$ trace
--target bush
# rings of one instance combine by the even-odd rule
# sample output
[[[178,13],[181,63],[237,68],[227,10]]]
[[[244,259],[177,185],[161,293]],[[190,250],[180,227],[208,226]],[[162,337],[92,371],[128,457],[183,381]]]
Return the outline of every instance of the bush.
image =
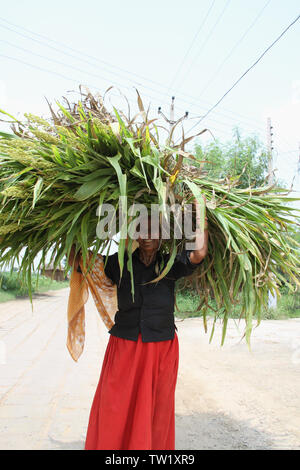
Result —
[[[27,291],[26,287],[22,285],[21,281],[18,277],[18,275],[15,271],[11,274],[6,272],[2,272],[0,275],[0,286],[2,290],[7,291],[15,291],[16,294],[22,296],[22,295],[26,295]]]
[[[28,296],[28,289],[22,282],[18,275],[18,272],[0,272],[0,301],[5,301],[10,300],[14,298]],[[40,292],[44,292],[48,290],[53,290],[68,287],[69,283],[69,280],[59,282],[42,275],[39,275],[37,284],[37,275],[32,275],[32,292],[35,293]]]
[[[296,318],[300,317],[300,292],[291,293],[286,286],[280,289],[281,295],[277,302],[277,308],[272,308],[266,307],[262,310],[261,319],[267,320],[268,319],[279,319]],[[194,289],[185,289],[178,292],[176,297],[178,309],[175,310],[176,316],[180,318],[199,317],[203,315],[204,308],[196,312],[196,310],[199,304],[199,295]],[[209,298],[208,304],[215,310],[208,309],[206,315],[210,317],[214,316],[214,311],[218,310],[218,318],[223,318],[225,312],[225,308],[217,309],[217,305],[215,299]],[[238,319],[241,315],[241,306],[238,304],[232,306],[232,311],[228,318]]]

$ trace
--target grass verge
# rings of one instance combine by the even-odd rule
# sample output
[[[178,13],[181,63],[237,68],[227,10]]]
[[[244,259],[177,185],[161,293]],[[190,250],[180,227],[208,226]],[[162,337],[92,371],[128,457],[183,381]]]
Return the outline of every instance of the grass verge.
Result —
[[[291,318],[296,318],[300,317],[300,291],[293,294],[283,291],[280,298],[277,299],[277,304],[276,308],[265,308],[261,317],[261,319],[277,319],[279,320]],[[199,302],[199,297],[191,290],[187,290],[184,292],[177,292],[177,305],[179,309],[175,309],[175,316],[178,318],[202,317],[202,312],[195,312]],[[240,306],[234,304],[231,315],[228,317],[236,319],[240,317]],[[216,302],[213,299],[208,302],[214,310],[217,310]],[[214,311],[208,308],[207,313],[207,317],[214,317]],[[224,313],[224,309],[219,309],[218,314],[219,318],[222,318]]]
[[[4,272],[0,272],[0,303],[19,298],[24,298],[29,297],[28,292],[26,286],[22,285],[20,279],[18,279],[17,273],[13,272],[12,274]],[[50,290],[55,290],[69,287],[69,280],[61,281],[56,281],[42,275],[40,275],[38,280],[38,284],[36,286],[37,276],[32,274],[33,286],[33,293],[41,293],[46,292]]]

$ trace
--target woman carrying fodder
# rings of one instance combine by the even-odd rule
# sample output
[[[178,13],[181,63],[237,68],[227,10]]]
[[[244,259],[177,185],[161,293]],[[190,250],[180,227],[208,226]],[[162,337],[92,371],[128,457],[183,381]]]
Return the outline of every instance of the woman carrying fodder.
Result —
[[[206,201],[207,224],[209,232],[200,265],[187,276],[186,281],[195,285],[199,296],[198,310],[203,317],[205,330],[210,294],[217,303],[211,338],[220,307],[224,309],[222,343],[225,339],[227,322],[233,304],[240,300],[241,316],[246,322],[245,336],[249,344],[253,318],[259,322],[262,309],[267,303],[269,291],[279,293],[279,285],[283,283],[291,289],[299,286],[299,246],[290,235],[296,223],[291,217],[293,209],[286,204],[297,199],[288,197],[284,190],[273,185],[259,188],[238,189],[232,180],[215,181],[210,179],[199,170],[191,172],[185,162],[191,159],[199,163],[196,157],[185,152],[183,147],[190,139],[184,139],[178,147],[172,144],[172,130],[166,145],[160,145],[158,129],[145,110],[139,95],[138,100],[141,122],[122,115],[115,110],[114,118],[107,112],[102,101],[98,101],[89,93],[73,107],[68,102],[65,107],[58,103],[60,110],[56,115],[50,106],[53,124],[27,114],[28,123],[15,122],[12,135],[3,134],[0,140],[1,176],[0,181],[2,236],[0,243],[0,263],[14,263],[24,248],[19,272],[31,292],[31,274],[35,258],[40,255],[39,267],[44,267],[48,252],[55,268],[66,254],[81,263],[83,274],[72,271],[72,276],[81,276],[77,291],[80,300],[76,309],[68,308],[69,322],[68,348],[76,361],[83,350],[84,332],[84,305],[89,287],[100,313],[109,329],[113,328],[100,293],[104,285],[113,292],[113,285],[109,283],[110,262],[105,268],[97,255],[111,244],[111,239],[99,239],[95,233],[99,219],[97,209],[106,203],[113,205],[119,223],[118,211],[121,198],[126,198],[129,206],[135,203],[144,204],[147,208],[156,203],[163,209],[177,202],[183,211],[187,204],[195,199],[200,205],[200,228],[204,228],[203,196]],[[135,294],[134,263],[139,263],[134,254],[132,239],[124,237],[120,239],[112,277],[119,275],[118,284],[124,273],[130,285],[132,302]],[[169,239],[161,239],[160,252],[168,258],[150,282],[166,282],[184,250],[185,236],[178,241],[172,228]],[[124,227],[130,218],[126,214]],[[94,287],[99,282],[100,292]]]

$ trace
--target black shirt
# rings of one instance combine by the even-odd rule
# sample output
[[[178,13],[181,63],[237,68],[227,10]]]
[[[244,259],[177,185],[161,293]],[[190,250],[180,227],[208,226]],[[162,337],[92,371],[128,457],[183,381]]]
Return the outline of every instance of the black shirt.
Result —
[[[120,282],[120,270],[118,262],[118,253],[108,256],[102,255],[104,263],[106,262],[105,273],[117,286],[118,309],[114,319],[115,325],[108,331],[111,335],[130,340],[137,341],[139,333],[141,333],[143,342],[155,342],[173,339],[175,331],[174,314],[174,303],[175,297],[174,293],[175,283],[179,278],[191,275],[200,264],[192,264],[189,258],[190,250],[184,250],[176,256],[174,263],[166,276],[159,281],[145,285],[141,284],[156,278],[155,265],[162,262],[165,267],[170,255],[163,255],[159,251],[151,264],[147,267],[139,258],[139,247],[132,253],[132,260],[134,279],[134,302],[132,297],[130,272],[127,268],[128,255],[125,250],[122,278]]]

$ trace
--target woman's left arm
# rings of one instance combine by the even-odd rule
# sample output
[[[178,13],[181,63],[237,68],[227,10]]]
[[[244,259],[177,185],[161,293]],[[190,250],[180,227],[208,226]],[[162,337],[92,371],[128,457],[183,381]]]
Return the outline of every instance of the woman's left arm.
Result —
[[[190,252],[190,259],[191,263],[195,264],[199,264],[207,254],[208,248],[208,234],[207,219],[205,215],[205,220],[204,231],[201,230],[200,223],[200,217],[201,211],[199,202],[195,200],[196,216],[196,230],[195,245],[195,249]],[[204,203],[206,204],[206,199],[203,195]],[[205,214],[206,212],[206,206],[205,207]]]

